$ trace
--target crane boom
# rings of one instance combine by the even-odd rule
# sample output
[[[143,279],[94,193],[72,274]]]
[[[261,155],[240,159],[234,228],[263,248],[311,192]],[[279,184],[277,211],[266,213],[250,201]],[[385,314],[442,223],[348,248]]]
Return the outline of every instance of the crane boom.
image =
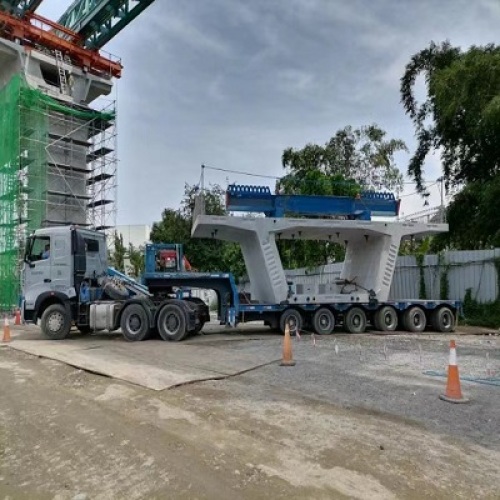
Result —
[[[83,38],[85,47],[91,49],[100,49],[146,9],[155,0],[75,0],[59,20],[58,24],[62,25],[77,33]]]
[[[14,15],[18,17],[23,17],[28,12],[35,12],[42,2],[44,0],[0,0],[0,9]]]

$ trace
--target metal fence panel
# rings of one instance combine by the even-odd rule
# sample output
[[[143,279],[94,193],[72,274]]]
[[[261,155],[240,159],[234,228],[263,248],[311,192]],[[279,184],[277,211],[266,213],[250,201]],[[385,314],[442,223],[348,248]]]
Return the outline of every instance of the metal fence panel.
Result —
[[[444,252],[441,256],[433,255],[426,255],[423,262],[423,271],[425,283],[425,298],[431,300],[437,300],[444,298],[462,300],[468,288],[472,289],[472,298],[481,303],[495,301],[499,293],[497,269],[495,263],[496,259],[500,259],[500,248],[489,250],[463,251]],[[415,256],[398,256],[389,299],[398,300],[418,299],[420,294],[420,270]],[[309,269],[286,270],[287,277],[297,284],[308,285],[330,283],[339,278],[343,263],[336,263]],[[448,288],[448,297],[442,297],[441,282],[442,274],[447,272]]]

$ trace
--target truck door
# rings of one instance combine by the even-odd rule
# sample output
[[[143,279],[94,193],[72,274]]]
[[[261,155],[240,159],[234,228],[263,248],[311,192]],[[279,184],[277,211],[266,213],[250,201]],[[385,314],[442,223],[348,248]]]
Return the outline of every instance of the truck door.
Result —
[[[52,237],[51,254],[51,274],[53,290],[62,292],[71,297],[69,290],[72,286],[72,269],[71,248],[70,241],[66,234],[56,235]]]
[[[52,275],[51,237],[47,236],[37,236],[29,240],[25,260],[24,283],[25,300],[27,309],[32,309],[35,305],[36,298],[44,292],[53,290]]]

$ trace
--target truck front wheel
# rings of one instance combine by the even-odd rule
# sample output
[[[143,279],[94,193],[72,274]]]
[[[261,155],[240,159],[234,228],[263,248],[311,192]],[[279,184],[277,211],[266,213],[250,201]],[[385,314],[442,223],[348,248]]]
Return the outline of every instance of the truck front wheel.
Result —
[[[157,323],[158,331],[163,340],[172,341],[179,341],[183,339],[187,336],[185,312],[181,308],[181,307],[175,304],[166,304],[161,310],[159,314]]]
[[[126,307],[122,314],[120,324],[123,336],[129,341],[141,341],[147,338],[150,332],[148,316],[144,308],[138,304],[131,304]]]
[[[60,304],[54,304],[47,307],[43,313],[41,319],[41,328],[44,335],[50,339],[55,340],[61,340],[67,337],[71,328],[71,318],[64,306]]]

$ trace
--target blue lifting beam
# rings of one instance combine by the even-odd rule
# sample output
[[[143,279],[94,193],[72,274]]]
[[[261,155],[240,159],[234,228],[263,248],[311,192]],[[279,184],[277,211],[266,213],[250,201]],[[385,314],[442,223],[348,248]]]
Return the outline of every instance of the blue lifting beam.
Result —
[[[358,197],[336,196],[302,195],[283,195],[279,194],[273,195],[269,187],[261,186],[229,185],[226,194],[226,207],[229,211],[252,212],[263,213],[268,217],[282,217],[286,215],[307,216],[344,216],[350,219],[371,220],[371,216],[398,216],[400,200],[396,200],[394,194],[389,192],[362,192]]]

